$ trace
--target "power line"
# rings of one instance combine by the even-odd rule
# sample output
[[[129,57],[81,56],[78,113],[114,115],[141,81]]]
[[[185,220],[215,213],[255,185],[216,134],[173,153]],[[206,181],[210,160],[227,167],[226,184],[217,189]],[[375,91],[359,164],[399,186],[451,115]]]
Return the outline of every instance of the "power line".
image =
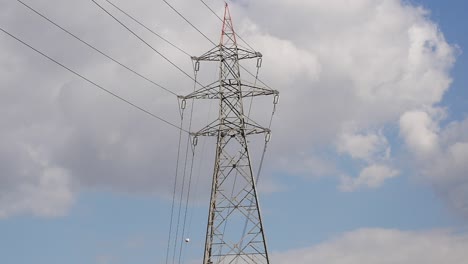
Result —
[[[141,41],[162,57],[186,76],[205,89],[205,85],[204,85],[199,82],[194,78],[166,57],[160,52],[157,50],[142,38],[128,27],[122,22],[114,16],[102,6],[98,4],[95,0],[92,0],[95,4],[103,10],[117,22],[121,25],[140,40]],[[187,19],[186,22],[190,23]],[[208,40],[210,39],[205,36]],[[147,28],[146,26],[143,27]]]
[[[177,96],[177,94],[168,89],[161,85],[153,81],[132,69],[103,52],[87,42],[77,36],[55,22],[50,19],[49,18],[33,8],[20,0],[16,0],[20,3],[35,13],[55,26],[65,32],[71,36],[84,44],[97,52],[128,70],[133,73],[165,91],[174,95]]]
[[[206,8],[207,7],[222,23],[223,21],[223,19],[208,5],[204,0],[200,0]],[[236,32],[235,35],[247,45],[251,50],[256,51],[252,46],[239,35]]]
[[[176,163],[175,174],[173,189],[172,198],[171,209],[170,224],[169,228],[168,239],[166,255],[165,263],[168,264],[170,251],[171,251],[172,234],[173,223],[175,204],[176,195],[178,179],[179,177],[179,169],[180,155],[181,149],[182,135],[182,131],[180,131],[179,134],[178,143],[178,147]],[[183,112],[181,112],[181,128],[183,125]],[[177,237],[175,237],[174,240],[177,241]],[[182,111],[184,110],[183,108]]]
[[[125,28],[136,37],[145,44],[151,49],[176,68],[182,73],[192,80],[194,80],[195,79],[168,58],[156,49],[128,27],[122,22],[94,0],[90,0],[100,8],[117,22]]]
[[[203,33],[192,23],[185,17],[176,9],[165,0],[162,0],[182,18],[198,32],[203,36],[211,43],[216,46],[216,44],[208,37]],[[240,67],[253,77],[255,77],[255,75],[246,68],[243,65],[239,64]],[[273,89],[260,79],[257,80],[268,88]],[[235,32],[236,36],[239,36],[236,34]],[[92,0],[93,2],[95,1],[93,0]],[[210,10],[212,10],[211,7]],[[223,21],[222,18],[221,21]],[[246,43],[247,45],[249,44],[247,43]]]
[[[118,19],[109,12],[102,6],[98,4],[95,0],[92,0],[94,3],[109,15],[131,33],[144,43],[154,51],[175,67],[185,75],[192,80],[195,81],[195,79],[162,54],[153,47]],[[176,9],[166,1],[163,0],[166,4],[182,18],[206,39],[215,46],[216,44],[192,23],[186,18]],[[136,22],[157,36],[160,35],[156,33],[148,27],[142,23],[133,18]],[[240,64],[239,66],[249,74],[253,77],[255,77],[255,75],[247,69],[247,68]],[[273,89],[260,79],[257,80],[267,87]],[[205,86],[197,81],[195,82],[203,87]],[[183,53],[187,54],[187,53],[182,50]],[[104,0],[107,1],[109,0]]]
[[[127,12],[122,9],[114,3],[108,0],[104,0],[107,2],[124,14],[131,19],[150,32],[164,41],[173,47],[190,57],[192,56],[187,52],[182,49],[171,42],[145,25],[138,20]]]
[[[188,184],[186,199],[185,206],[185,211],[183,219],[183,226],[181,235],[182,239],[180,239],[180,246],[178,259],[178,263],[182,262],[181,261],[182,253],[183,249],[183,237],[185,234],[187,215],[189,199],[191,192],[192,179],[194,163],[196,142],[194,137],[194,141],[191,148],[192,152],[191,162],[190,169]],[[188,134],[187,141],[184,168],[182,191],[181,192],[179,207],[179,217],[180,219],[180,211],[182,208],[182,201],[185,183],[186,176],[187,162],[189,146],[191,137]],[[194,104],[194,99],[192,99],[191,106],[191,110],[188,130],[191,131],[195,105]],[[194,75],[196,81],[198,76],[198,71],[194,64]],[[194,85],[193,90],[195,93],[197,83],[195,80]],[[174,250],[178,249],[176,245]],[[179,218],[177,223],[179,224]]]
[[[1,31],[22,44],[27,47],[58,65],[70,72],[74,74],[84,80],[116,98],[141,111],[152,117],[157,119],[169,125],[185,132],[189,133],[188,131],[158,116],[139,106],[118,95],[98,84],[94,82],[75,71],[61,63],[49,56],[35,48],[29,44],[10,33],[1,27],[0,26],[0,31]]]
[[[175,12],[189,24],[202,35],[215,46],[218,46],[215,43],[202,32],[186,18],[176,9],[170,4],[165,0],[162,1],[164,2]]]

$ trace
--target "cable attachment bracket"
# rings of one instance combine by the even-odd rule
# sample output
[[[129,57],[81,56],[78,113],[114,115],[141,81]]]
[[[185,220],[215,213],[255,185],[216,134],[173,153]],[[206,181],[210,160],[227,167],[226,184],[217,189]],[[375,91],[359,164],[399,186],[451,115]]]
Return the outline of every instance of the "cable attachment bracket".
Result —
[[[271,131],[268,131],[265,135],[265,142],[268,143],[271,139]]]
[[[186,99],[182,96],[181,95],[177,96],[178,98],[178,103],[180,108],[179,112],[182,120],[184,117],[184,111],[186,107]]]
[[[257,62],[256,67],[259,68],[262,66],[262,61],[263,61],[262,57],[258,57],[257,60]]]
[[[279,101],[279,94],[275,94],[273,100],[273,113],[275,113],[277,105]]]
[[[200,68],[200,61],[198,57],[194,56],[191,57],[191,58],[194,62],[195,60],[194,68],[195,72],[198,72]]]

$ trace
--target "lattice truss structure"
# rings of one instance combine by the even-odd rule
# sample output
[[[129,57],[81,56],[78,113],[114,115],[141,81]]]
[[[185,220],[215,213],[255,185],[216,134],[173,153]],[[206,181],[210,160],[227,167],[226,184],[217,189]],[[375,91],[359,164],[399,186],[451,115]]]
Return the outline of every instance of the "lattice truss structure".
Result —
[[[244,103],[247,98],[258,96],[274,96],[273,102],[277,103],[278,91],[255,84],[249,84],[241,79],[240,60],[257,59],[257,67],[260,67],[262,54],[238,46],[229,8],[226,3],[221,38],[219,45],[199,57],[192,57],[197,69],[200,62],[205,61],[219,63],[220,71],[219,80],[186,96],[182,96],[181,100],[196,99],[214,99],[219,100],[219,115],[217,119],[199,131],[191,134],[195,138],[201,136],[212,136],[217,137],[216,152],[206,237],[204,257],[203,264],[246,263],[268,264],[269,260],[258,198],[255,178],[252,167],[247,138],[250,135],[264,133],[267,141],[270,134],[270,129],[261,126],[249,118],[244,111]]]

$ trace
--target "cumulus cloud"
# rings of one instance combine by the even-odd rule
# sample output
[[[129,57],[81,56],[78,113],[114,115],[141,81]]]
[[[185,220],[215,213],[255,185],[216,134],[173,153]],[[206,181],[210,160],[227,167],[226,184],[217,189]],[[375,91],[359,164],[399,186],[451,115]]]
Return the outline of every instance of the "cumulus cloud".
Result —
[[[374,133],[368,133],[364,134],[360,133],[344,133],[338,137],[336,147],[339,153],[346,154],[356,161],[362,160],[364,164],[358,176],[357,177],[353,177],[346,174],[341,176],[339,188],[341,191],[350,192],[365,188],[375,189],[380,187],[384,184],[386,180],[396,177],[400,174],[397,170],[392,168],[390,164],[391,156],[391,150],[388,141],[381,131]]]
[[[427,11],[398,0],[378,1],[336,1],[306,0],[298,1],[263,0],[236,2],[231,6],[238,32],[265,56],[260,77],[281,92],[281,102],[273,124],[274,135],[269,154],[271,167],[288,173],[296,171],[302,174],[340,175],[333,157],[324,158],[314,153],[333,145],[333,152],[349,155],[359,162],[365,160],[361,175],[351,181],[353,186],[380,186],[382,180],[395,174],[390,165],[382,162],[391,147],[382,128],[389,123],[410,118],[405,113],[429,107],[439,102],[451,83],[449,71],[455,61],[455,49],[447,43],[436,25],[427,16]],[[5,164],[0,175],[0,211],[5,216],[28,212],[44,215],[40,205],[46,204],[62,213],[82,188],[106,188],[118,192],[149,193],[165,197],[174,176],[177,131],[145,116],[118,102],[46,61],[3,35],[0,40],[1,57],[0,72],[0,112],[4,124],[0,128],[1,143],[0,164]],[[176,99],[143,81],[71,39],[16,3],[10,2],[0,9],[0,22],[8,29],[40,49],[122,96],[176,123],[179,119]],[[194,87],[190,80],[182,78],[177,71],[88,2],[42,0],[31,3],[56,21],[130,66],[178,93],[187,93]],[[150,26],[193,54],[198,55],[209,49],[209,44],[162,3],[151,1],[126,2],[122,0],[121,5]],[[215,41],[219,35],[218,21],[199,1],[189,1],[176,7]],[[133,24],[135,30],[187,71],[192,71],[189,58],[156,39]],[[429,138],[414,145],[425,151],[431,139],[430,132],[437,133],[428,123],[421,119],[418,127],[409,124],[402,134],[410,136],[419,129],[429,133]],[[46,167],[29,157],[28,149],[40,149],[47,161]],[[258,103],[253,112],[270,112],[269,101]],[[381,169],[372,180],[368,170],[384,165],[389,171]],[[26,202],[21,197],[41,196],[40,204]],[[201,81],[213,81],[213,72],[201,75]],[[464,153],[461,145],[450,150],[458,157]],[[199,106],[197,113],[209,113],[209,106]],[[210,176],[202,176],[200,186],[207,185]],[[196,124],[206,122],[206,116],[201,115]],[[354,124],[358,129],[349,132],[348,124]],[[209,66],[202,65],[202,70],[210,70]],[[50,196],[42,195],[54,190]]]
[[[454,264],[463,263],[468,257],[468,253],[465,248],[468,248],[468,236],[464,235],[459,235],[446,231],[438,231],[410,232],[397,230],[379,229],[362,229],[343,234],[329,241],[307,248],[281,253],[272,254],[276,263],[282,264],[293,263],[303,264],[316,263],[345,264],[365,263],[394,264],[420,263],[437,264],[441,263]]]
[[[325,176],[330,176],[338,173],[338,170],[333,162],[325,158],[318,155],[309,154],[303,153],[294,153],[294,155],[281,155],[280,160],[279,166],[282,171],[287,171],[291,174],[300,175],[304,176],[308,178],[319,178]]]
[[[73,203],[74,195],[71,177],[67,170],[54,166],[47,161],[43,154],[29,146],[16,145],[14,141],[13,144],[1,144],[4,155],[6,149],[8,157],[3,157],[15,163],[8,164],[4,158],[0,164],[2,169],[2,184],[0,188],[1,197],[0,202],[0,218],[4,218],[13,214],[32,213],[39,216],[46,217],[54,217],[66,214],[69,208]],[[19,165],[16,159],[22,159]],[[16,166],[21,165],[19,171]]]
[[[383,185],[386,180],[393,178],[399,175],[399,172],[396,170],[388,167],[384,165],[378,165],[374,164],[364,168],[360,173],[358,177],[354,178],[347,176],[342,176],[341,179],[340,190],[348,192],[354,191],[360,188],[365,187],[374,189],[379,187]]]
[[[96,255],[95,262],[97,264],[108,264],[115,263],[117,262],[117,258],[111,255],[98,255],[97,257]]]
[[[407,143],[408,150],[413,153],[414,163],[414,167],[421,179],[435,188],[435,191],[443,198],[447,205],[463,216],[468,217],[468,178],[466,173],[468,170],[468,139],[466,135],[468,134],[467,119],[461,122],[453,122],[440,129],[439,120],[431,117],[429,113],[423,112],[412,112],[405,114],[402,118],[401,133]]]
[[[411,111],[403,114],[400,119],[400,128],[402,136],[409,147],[412,151],[416,152],[417,155],[428,155],[436,151],[438,147],[438,138],[437,134],[438,126],[433,121],[429,114],[423,111]]]
[[[343,153],[349,154],[352,158],[357,159],[361,159],[366,161],[370,161],[378,159],[388,159],[390,156],[390,148],[387,139],[381,133],[370,133],[366,134],[352,133],[344,133],[338,137],[338,142],[336,143],[338,152]]]
[[[349,155],[361,168],[362,173],[368,168],[382,166],[393,168],[391,146],[387,139],[385,126],[398,124],[395,120],[401,120],[401,125],[409,127],[404,131],[415,134],[422,126],[431,131],[436,128],[422,122],[417,128],[410,124],[412,116],[404,114],[417,109],[429,109],[440,101],[452,82],[448,71],[455,61],[456,49],[447,43],[436,25],[428,19],[427,10],[397,1],[357,1],[351,5],[338,1],[331,3],[320,1],[269,1],[265,3],[256,1],[248,4],[245,10],[248,14],[243,29],[247,35],[252,35],[254,39],[268,38],[273,35],[293,42],[297,48],[313,58],[314,66],[310,69],[319,69],[306,73],[302,72],[283,92],[278,118],[274,121],[281,124],[275,132],[275,138],[284,143],[277,147],[282,153],[279,164],[295,164],[289,167],[304,174],[322,174],[325,162],[317,162],[316,154],[302,154],[313,153],[310,149],[321,149],[332,144],[338,154]],[[262,75],[281,84],[291,73],[287,70],[283,76],[278,76],[274,69],[266,68]],[[434,138],[429,134],[426,139],[418,138],[421,142],[412,144],[420,144],[420,151],[427,151]],[[252,14],[275,12],[275,20],[258,19]],[[345,177],[346,181],[361,182],[363,178],[359,175],[353,178]],[[284,64],[295,65],[288,57],[284,57]],[[294,157],[294,162],[285,162],[284,156]],[[331,171],[335,176],[340,174],[335,166],[325,166],[336,168]],[[308,21],[306,28],[303,21]],[[360,187],[369,186],[361,183]],[[395,176],[399,174],[386,173]],[[387,179],[392,177],[379,177]]]

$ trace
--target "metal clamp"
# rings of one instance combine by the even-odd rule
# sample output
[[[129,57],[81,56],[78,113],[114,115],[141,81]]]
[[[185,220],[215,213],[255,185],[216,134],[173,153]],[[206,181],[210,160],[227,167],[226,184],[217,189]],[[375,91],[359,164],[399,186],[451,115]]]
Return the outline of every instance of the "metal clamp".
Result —
[[[265,142],[269,142],[271,139],[271,132],[267,132],[265,135]]]
[[[279,95],[277,94],[276,93],[273,99],[273,104],[276,104],[274,105],[278,104],[279,100]]]
[[[183,111],[186,107],[186,99],[182,99],[181,104],[181,106],[180,106]]]
[[[256,67],[259,68],[261,67],[263,59],[261,58],[263,57],[259,57],[258,59],[257,57],[257,63]]]

